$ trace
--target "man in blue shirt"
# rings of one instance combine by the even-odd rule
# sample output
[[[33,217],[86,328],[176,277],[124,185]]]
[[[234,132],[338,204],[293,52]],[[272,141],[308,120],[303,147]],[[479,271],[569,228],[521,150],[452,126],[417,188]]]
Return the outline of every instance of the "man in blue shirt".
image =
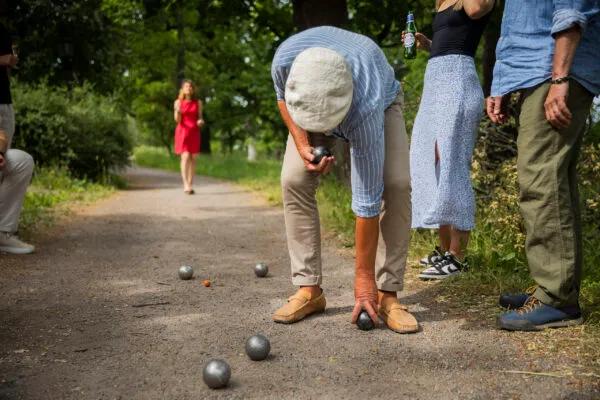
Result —
[[[505,107],[508,94],[519,90],[522,97],[522,105],[518,120],[519,124],[517,169],[520,188],[520,206],[527,232],[526,251],[531,275],[538,285],[533,293],[501,296],[500,303],[505,307],[517,309],[498,317],[499,328],[511,330],[538,330],[547,327],[559,327],[583,323],[578,302],[582,267],[582,243],[576,165],[583,134],[594,96],[600,92],[600,0],[506,0],[501,34],[496,51],[497,56],[491,95],[487,100],[487,113],[494,123],[503,123],[507,118]]]
[[[314,165],[313,147],[321,145],[332,149],[335,137],[348,141],[351,147],[351,162],[352,208],[356,216],[356,230],[355,305],[351,321],[355,323],[361,310],[366,310],[374,322],[380,316],[390,329],[400,333],[418,331],[418,322],[397,300],[397,294],[402,288],[410,231],[410,181],[407,137],[402,111],[402,91],[393,71],[380,48],[370,38],[337,28],[325,26],[306,30],[287,39],[277,50],[272,65],[272,73],[280,114],[290,133],[281,173],[287,239],[291,262],[293,284],[300,287],[284,306],[275,312],[273,319],[281,323],[294,323],[313,313],[324,311],[325,298],[321,288],[321,251],[319,217],[315,196],[320,174],[326,173],[334,161],[334,156],[324,157]]]

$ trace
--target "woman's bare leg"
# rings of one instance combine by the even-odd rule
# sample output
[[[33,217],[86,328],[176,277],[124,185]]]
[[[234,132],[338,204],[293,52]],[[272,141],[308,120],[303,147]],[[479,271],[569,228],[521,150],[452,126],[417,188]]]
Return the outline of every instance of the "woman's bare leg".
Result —
[[[449,250],[458,260],[462,262],[464,260],[467,246],[469,241],[470,231],[464,231],[458,230],[452,227],[451,232],[451,242]]]
[[[449,225],[440,225],[438,232],[439,236],[440,243],[440,247],[443,252],[449,251],[451,246],[451,238],[452,227]],[[440,157],[437,141],[435,143],[435,159],[436,169],[440,161]]]
[[[193,189],[193,180],[195,173],[195,156],[194,154],[190,154],[190,156],[188,166],[188,184],[190,189]]]
[[[451,225],[441,225],[438,231],[440,243],[440,247],[443,253],[444,252],[449,251],[451,248],[452,238],[452,234],[453,230]]]
[[[188,166],[189,162],[190,154],[189,152],[183,152],[181,155],[180,165],[181,173],[182,178],[184,187],[184,191],[188,191],[191,189],[188,183]]]

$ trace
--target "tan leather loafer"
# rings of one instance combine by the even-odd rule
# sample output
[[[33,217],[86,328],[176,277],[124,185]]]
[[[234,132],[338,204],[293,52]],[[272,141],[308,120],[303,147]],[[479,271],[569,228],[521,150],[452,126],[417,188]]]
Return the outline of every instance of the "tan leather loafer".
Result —
[[[318,297],[311,299],[303,291],[299,290],[298,292],[289,298],[287,303],[276,311],[273,316],[274,322],[289,324],[297,322],[312,314],[325,311],[326,302],[323,291]]]
[[[401,304],[397,302],[388,302],[384,305],[380,305],[378,313],[380,317],[387,326],[390,329],[398,333],[413,333],[419,331],[419,325],[415,317],[407,311],[407,307]]]

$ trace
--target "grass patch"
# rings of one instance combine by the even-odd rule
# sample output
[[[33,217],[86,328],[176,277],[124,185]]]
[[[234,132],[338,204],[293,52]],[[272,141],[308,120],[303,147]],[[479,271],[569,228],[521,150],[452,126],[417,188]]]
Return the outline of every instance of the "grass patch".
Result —
[[[57,215],[64,215],[73,203],[83,203],[90,202],[106,196],[113,192],[114,188],[123,184],[117,179],[113,178],[102,183],[93,183],[86,180],[72,178],[65,169],[45,167],[36,170],[31,184],[27,191],[20,219],[20,232],[26,237],[39,227],[50,226]]]

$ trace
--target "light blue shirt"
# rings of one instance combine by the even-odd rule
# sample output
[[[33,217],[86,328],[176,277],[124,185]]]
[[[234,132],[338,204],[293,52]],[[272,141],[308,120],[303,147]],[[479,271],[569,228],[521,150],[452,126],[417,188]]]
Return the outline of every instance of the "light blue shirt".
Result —
[[[357,216],[368,218],[380,214],[383,190],[384,142],[384,111],[394,100],[401,90],[399,82],[395,78],[393,69],[388,62],[382,50],[369,37],[333,27],[326,26],[309,29],[292,36],[282,43],[277,50],[272,63],[271,71],[278,100],[285,100],[285,84],[292,64],[299,53],[311,47],[324,47],[335,51],[343,56],[351,69],[354,89],[352,103],[347,116],[333,132],[337,136],[349,141],[351,148],[352,209]]]
[[[553,35],[577,25],[581,27],[583,34],[572,64],[570,75],[594,95],[600,94],[600,0],[506,0],[500,38],[496,50],[496,61],[491,92],[492,96],[500,96],[521,89],[529,88],[551,79],[552,66],[555,42]]]

